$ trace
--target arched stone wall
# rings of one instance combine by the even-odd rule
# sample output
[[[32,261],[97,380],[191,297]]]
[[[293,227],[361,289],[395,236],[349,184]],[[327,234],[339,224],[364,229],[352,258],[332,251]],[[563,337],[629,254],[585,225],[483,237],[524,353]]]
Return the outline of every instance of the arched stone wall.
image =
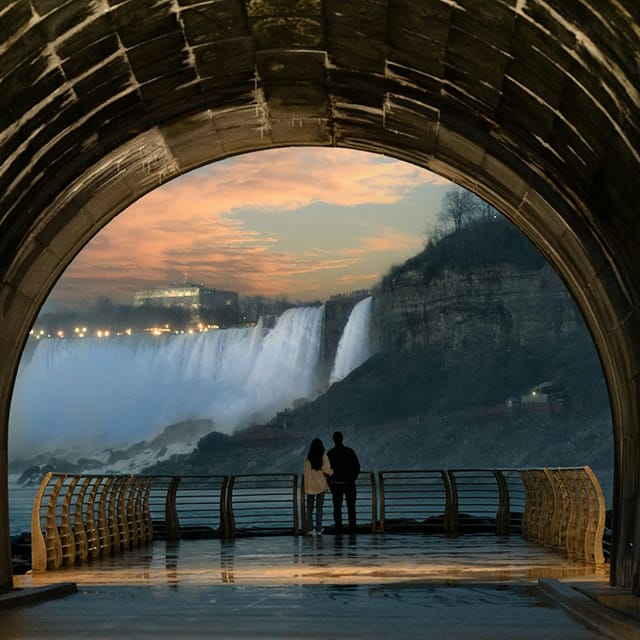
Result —
[[[284,145],[341,146],[388,154],[430,169],[478,193],[511,218],[532,239],[560,273],[582,308],[601,356],[610,391],[614,424],[615,460],[613,583],[640,591],[639,417],[640,334],[637,203],[640,199],[640,95],[640,7],[632,0],[492,0],[210,0],[13,0],[0,7],[0,523],[7,519],[7,436],[9,405],[17,366],[29,328],[55,281],[85,243],[136,198],[182,172],[230,155]],[[7,525],[0,532],[0,588],[11,588],[11,568]]]

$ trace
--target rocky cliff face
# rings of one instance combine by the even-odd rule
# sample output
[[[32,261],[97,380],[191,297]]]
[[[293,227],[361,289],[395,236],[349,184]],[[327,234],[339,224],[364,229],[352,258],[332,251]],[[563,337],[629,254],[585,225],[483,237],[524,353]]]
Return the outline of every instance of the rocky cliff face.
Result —
[[[509,263],[480,267],[468,272],[445,269],[437,277],[429,279],[417,270],[408,270],[384,281],[374,294],[374,331],[381,349],[396,352],[408,352],[440,345],[446,347],[446,353],[453,359],[482,339],[486,346],[506,351],[544,340],[553,340],[576,333],[582,322],[578,309],[563,284],[549,266],[527,270]]]

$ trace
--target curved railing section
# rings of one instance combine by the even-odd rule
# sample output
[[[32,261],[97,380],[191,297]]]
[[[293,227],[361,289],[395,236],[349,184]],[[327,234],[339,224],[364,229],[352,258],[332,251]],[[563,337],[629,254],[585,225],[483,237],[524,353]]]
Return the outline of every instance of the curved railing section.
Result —
[[[565,551],[571,558],[597,564],[604,562],[603,539],[605,524],[605,509],[604,498],[601,487],[593,471],[588,466],[577,468],[553,468],[529,469],[520,471],[526,493],[526,499],[522,525],[522,533],[523,537],[545,546]]]
[[[225,536],[231,538],[240,535],[248,535],[258,532],[262,534],[277,534],[290,533],[296,535],[300,534],[300,518],[297,499],[299,481],[298,474],[268,474],[246,474],[229,476],[227,487],[226,505],[228,528]]]
[[[154,535],[148,505],[148,498],[153,478],[142,476],[92,476],[50,473],[45,474],[34,501],[31,526],[32,538],[32,567],[34,571],[43,571],[77,563],[135,546],[151,542]]]
[[[380,510],[378,529],[380,532],[391,531],[431,530],[450,531],[453,525],[453,498],[446,470],[388,470],[378,472],[378,482]]]
[[[171,540],[206,537],[232,538],[245,535],[305,534],[305,503],[302,476],[292,473],[181,476],[89,475],[47,473],[38,490],[32,510],[32,570],[46,571],[121,552],[150,543],[156,536]],[[570,557],[592,563],[604,563],[603,545],[605,502],[598,480],[589,467],[572,468],[408,470],[367,471],[360,474],[357,484],[358,529],[376,532],[413,531],[438,531],[449,533],[489,531],[501,535],[520,532],[527,540],[566,552]],[[331,520],[331,500],[325,500],[327,524]]]

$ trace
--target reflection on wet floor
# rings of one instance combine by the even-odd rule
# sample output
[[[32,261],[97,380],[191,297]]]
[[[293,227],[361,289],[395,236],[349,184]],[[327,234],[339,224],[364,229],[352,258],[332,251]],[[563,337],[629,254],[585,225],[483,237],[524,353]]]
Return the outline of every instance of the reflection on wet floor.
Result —
[[[280,536],[239,538],[232,540],[184,540],[177,542],[155,541],[152,545],[71,568],[14,577],[15,587],[37,586],[70,580],[80,585],[218,584],[259,585],[298,584],[364,584],[411,581],[448,583],[475,582],[534,582],[543,577],[562,578],[582,577],[606,581],[609,565],[599,567],[569,559],[564,554],[526,542],[521,537],[484,534],[454,536],[410,533],[406,534],[368,534],[309,537]]]

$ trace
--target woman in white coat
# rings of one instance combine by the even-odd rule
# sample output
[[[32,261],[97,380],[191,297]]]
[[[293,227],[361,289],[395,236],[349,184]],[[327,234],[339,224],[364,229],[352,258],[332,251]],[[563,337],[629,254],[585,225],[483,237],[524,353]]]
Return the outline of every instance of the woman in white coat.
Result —
[[[315,438],[311,443],[309,450],[304,462],[304,489],[306,496],[306,515],[307,535],[312,535],[313,531],[314,509],[315,513],[316,534],[322,535],[322,521],[324,498],[325,493],[329,490],[327,479],[333,473],[321,439]]]

